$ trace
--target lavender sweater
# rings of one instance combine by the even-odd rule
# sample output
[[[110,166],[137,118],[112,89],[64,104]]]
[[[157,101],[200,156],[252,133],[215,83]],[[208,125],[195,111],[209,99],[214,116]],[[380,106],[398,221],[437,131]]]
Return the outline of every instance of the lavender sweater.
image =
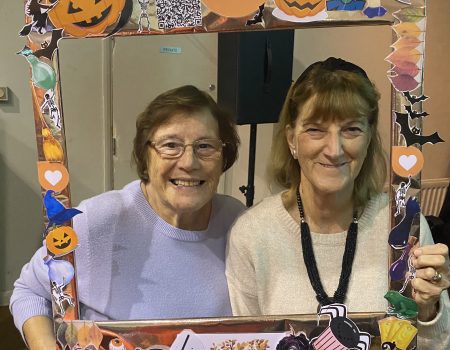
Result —
[[[74,218],[74,227],[79,239],[79,245],[76,251],[76,260],[81,319],[110,320],[180,318],[229,316],[231,311],[224,269],[226,234],[230,226],[245,207],[237,200],[227,196],[215,195],[213,199],[213,207],[208,229],[204,231],[186,231],[169,225],[156,214],[148,203],[140,190],[139,181],[134,181],[118,191],[110,191],[82,202],[78,208],[84,212]],[[50,288],[47,271],[42,259],[47,253],[43,246],[23,268],[10,300],[10,307],[17,328],[21,331],[23,323],[32,316],[41,315],[51,316]]]

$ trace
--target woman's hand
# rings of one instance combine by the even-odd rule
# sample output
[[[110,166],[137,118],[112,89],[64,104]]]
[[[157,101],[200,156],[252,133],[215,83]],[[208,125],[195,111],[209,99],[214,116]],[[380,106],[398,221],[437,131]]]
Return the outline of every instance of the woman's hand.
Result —
[[[48,317],[44,316],[35,316],[30,318],[24,323],[23,328],[24,335],[28,344],[29,350],[47,350],[58,349],[53,331],[53,326],[52,322]]]
[[[438,309],[438,303],[441,292],[450,287],[450,275],[449,252],[447,245],[440,244],[429,245],[416,248],[412,254],[412,261],[413,265],[416,269],[416,276],[412,281],[413,292],[412,294],[414,299],[417,303],[419,308],[419,313],[418,317],[420,321],[430,321],[436,316]]]

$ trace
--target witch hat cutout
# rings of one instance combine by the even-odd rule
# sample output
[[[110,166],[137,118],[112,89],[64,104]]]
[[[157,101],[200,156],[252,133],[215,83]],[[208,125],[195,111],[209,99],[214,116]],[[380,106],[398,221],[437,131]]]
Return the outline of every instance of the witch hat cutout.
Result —
[[[47,229],[54,225],[61,225],[65,222],[71,219],[78,214],[83,213],[79,210],[74,208],[65,208],[63,204],[58,200],[54,196],[54,190],[48,190],[44,197],[44,205],[46,209],[47,215],[49,221],[47,227]]]

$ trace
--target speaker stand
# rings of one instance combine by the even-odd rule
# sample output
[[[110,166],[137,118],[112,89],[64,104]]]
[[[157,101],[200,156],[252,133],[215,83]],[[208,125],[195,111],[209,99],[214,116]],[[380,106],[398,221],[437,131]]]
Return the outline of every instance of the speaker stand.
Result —
[[[254,198],[254,189],[255,191],[254,182],[255,168],[256,148],[257,124],[250,124],[250,130],[249,151],[248,172],[248,176],[247,185],[243,185],[238,188],[243,193],[246,198],[246,206],[250,208],[253,204]]]

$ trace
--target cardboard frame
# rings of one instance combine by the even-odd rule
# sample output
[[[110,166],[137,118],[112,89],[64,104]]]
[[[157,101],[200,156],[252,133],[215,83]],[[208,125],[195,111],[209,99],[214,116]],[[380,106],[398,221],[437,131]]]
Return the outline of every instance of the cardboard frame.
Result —
[[[174,22],[165,13],[176,8],[176,4],[167,8],[162,1],[130,0],[78,1],[60,0],[25,0],[25,25],[19,34],[27,37],[26,47],[20,52],[30,64],[30,87],[32,92],[38,154],[39,177],[46,210],[45,218],[48,225],[46,235],[61,226],[70,226],[71,210],[69,173],[65,142],[64,117],[59,72],[58,43],[60,39],[72,38],[166,34],[262,30],[344,26],[390,25],[393,30],[393,51],[386,59],[393,65],[388,77],[392,84],[392,127],[391,158],[392,166],[390,179],[391,195],[391,230],[400,223],[402,217],[395,215],[399,203],[395,200],[399,190],[411,176],[414,180],[405,191],[403,199],[420,196],[420,172],[423,165],[421,144],[440,142],[421,135],[423,110],[423,67],[426,15],[425,0],[314,0],[309,2],[300,0],[290,9],[286,0],[255,0],[246,2],[218,0],[187,0],[191,10],[188,15]],[[81,329],[91,328],[91,343],[78,344],[83,349],[107,349],[106,339],[118,338],[124,347],[116,349],[155,349],[160,345],[170,348],[178,332],[188,328],[199,333],[235,334],[244,333],[261,333],[276,332],[289,333],[290,325],[295,332],[303,331],[309,334],[324,326],[324,321],[317,322],[317,315],[303,315],[248,317],[208,319],[97,322],[80,321],[76,277],[70,283],[51,289],[60,296],[70,298],[72,306],[63,303],[63,310],[61,318],[61,306],[53,300],[55,334],[72,334],[72,344],[57,343],[60,348],[76,349],[77,342],[73,343]],[[350,314],[356,325],[373,336],[370,349],[379,349],[387,339],[382,339],[378,322],[386,315],[378,313]],[[49,257],[75,265],[73,250],[69,248],[61,253],[49,250]],[[399,258],[408,246],[391,244],[391,262]],[[406,237],[419,237],[418,220],[414,220]],[[390,290],[399,291],[404,284],[404,279],[390,282]],[[55,200],[63,206],[50,207],[45,199]],[[30,3],[40,6],[40,11],[32,10]],[[415,338],[406,348],[414,349]],[[411,166],[411,157],[420,160]],[[95,346],[95,337],[104,339]],[[403,294],[410,297],[410,291],[407,287]],[[78,17],[85,12],[87,17],[82,20]],[[72,3],[72,12],[66,7]],[[115,347],[109,343],[110,350]]]

